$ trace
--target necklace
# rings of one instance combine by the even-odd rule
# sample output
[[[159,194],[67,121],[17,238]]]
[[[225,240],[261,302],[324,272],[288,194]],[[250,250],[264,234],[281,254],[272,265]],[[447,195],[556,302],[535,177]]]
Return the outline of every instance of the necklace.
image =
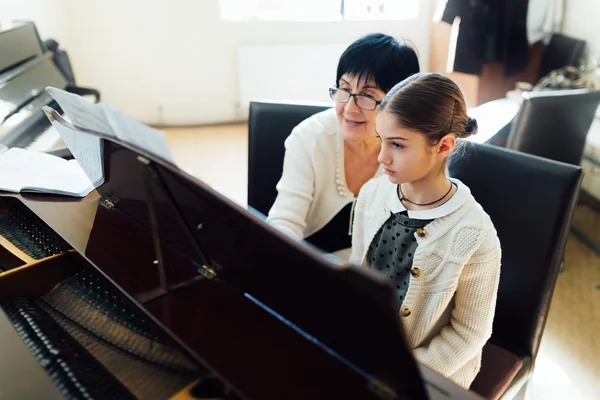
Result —
[[[342,197],[346,197],[351,193],[347,189],[347,184],[345,180],[345,174],[342,174],[342,167],[344,162],[344,158],[341,150],[339,149],[344,146],[344,141],[341,134],[336,143],[335,153],[335,182],[338,194]],[[380,165],[374,176],[376,177],[383,175],[383,170]],[[345,173],[345,167],[344,170]]]
[[[401,185],[398,185],[398,187],[400,195],[400,202],[405,201],[413,204],[419,206],[428,206],[437,203],[446,197],[451,191],[453,186],[453,182],[450,182],[450,187],[449,189],[442,197],[435,201],[429,203],[423,204],[416,203],[408,199],[403,193],[401,187]]]

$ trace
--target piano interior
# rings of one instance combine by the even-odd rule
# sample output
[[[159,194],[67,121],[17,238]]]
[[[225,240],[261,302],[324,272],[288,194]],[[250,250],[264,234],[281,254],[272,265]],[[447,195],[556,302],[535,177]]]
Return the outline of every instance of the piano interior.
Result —
[[[226,387],[191,360],[150,321],[121,293],[55,233],[22,205],[3,199],[0,208],[0,241],[3,245],[0,266],[0,305],[21,338],[66,398],[155,399],[166,399],[185,392],[190,385],[194,386],[198,398],[202,398],[202,391],[227,393]]]

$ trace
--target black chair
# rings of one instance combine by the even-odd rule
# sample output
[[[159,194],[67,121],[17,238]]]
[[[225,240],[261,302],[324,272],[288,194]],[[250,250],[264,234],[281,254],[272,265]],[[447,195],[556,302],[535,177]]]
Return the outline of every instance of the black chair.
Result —
[[[249,123],[248,183],[248,205],[263,215],[267,215],[277,196],[276,186],[282,175],[285,151],[284,142],[295,126],[307,118],[317,113],[332,108],[328,105],[314,103],[268,102],[250,102]],[[334,252],[350,246],[350,238],[348,234],[348,226],[350,215],[351,205],[349,204],[322,229],[309,237],[305,238],[306,242],[325,252]]]
[[[583,155],[587,136],[600,101],[600,91],[590,91],[586,89],[528,92],[523,94],[524,100],[520,111],[513,122],[507,143],[508,148],[554,160],[580,166]],[[576,227],[572,227],[572,233],[594,251],[599,252],[600,246]],[[587,198],[584,193],[583,199]]]
[[[470,187],[474,196],[491,218],[497,230],[502,248],[502,268],[492,337],[484,349],[482,368],[471,388],[488,399],[510,399],[517,394],[522,395],[532,373],[546,321],[555,284],[559,275],[563,252],[582,179],[582,171],[580,167],[529,155],[489,145],[464,143],[467,148],[464,152],[458,151],[448,163],[450,176],[458,178]]]
[[[568,66],[578,67],[580,61],[584,56],[586,49],[586,41],[555,33],[551,38],[549,43],[544,49],[541,56],[538,81],[552,71],[558,69]]]
[[[68,53],[62,48],[61,48],[56,40],[50,38],[44,41],[44,45],[48,51],[53,52],[53,61],[57,68],[66,80],[68,84],[65,90],[72,93],[82,96],[94,96],[94,103],[99,103],[101,99],[101,95],[98,89],[78,86],[76,83],[75,76]]]
[[[507,143],[507,148],[550,159],[576,165],[580,165],[588,133],[600,100],[600,91],[590,91],[586,89],[527,92],[523,94],[524,100],[521,109],[512,124]]]
[[[323,105],[300,103],[251,102],[249,113],[248,183],[248,205],[263,214],[267,215],[277,196],[276,186],[282,175],[285,149],[284,142],[295,126],[307,118],[330,107]]]

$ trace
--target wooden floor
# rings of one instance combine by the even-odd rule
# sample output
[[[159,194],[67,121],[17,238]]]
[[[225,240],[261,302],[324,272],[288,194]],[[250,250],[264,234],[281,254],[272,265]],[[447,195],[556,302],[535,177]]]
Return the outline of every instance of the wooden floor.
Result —
[[[198,127],[171,128],[163,129],[167,134],[168,143],[174,158],[180,167],[188,172],[239,203],[245,205],[247,194],[247,152],[248,147],[247,128],[245,124],[229,125]]]
[[[568,240],[565,258],[565,265],[557,283],[535,373],[532,382],[531,399],[600,399],[600,257],[571,235]],[[581,206],[576,211],[574,226],[584,231],[600,245],[600,215],[589,207]]]
[[[565,266],[557,284],[536,368],[528,396],[529,400],[580,399],[600,399],[600,257],[571,235],[568,241],[565,258]],[[246,205],[247,183],[247,129],[245,124],[217,126],[174,128],[165,129],[169,144],[176,160],[181,167],[242,205]],[[589,208],[580,206],[576,213],[575,224],[590,235],[600,244],[600,215]]]

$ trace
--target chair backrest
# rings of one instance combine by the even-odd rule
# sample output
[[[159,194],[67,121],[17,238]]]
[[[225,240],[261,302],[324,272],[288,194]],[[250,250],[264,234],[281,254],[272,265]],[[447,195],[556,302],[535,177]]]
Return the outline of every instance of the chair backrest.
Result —
[[[59,45],[57,41],[53,39],[47,39],[44,43],[48,49],[53,53],[53,59],[56,66],[67,81],[71,84],[75,84],[75,76],[73,71],[71,62],[67,52],[63,48],[59,47]]]
[[[267,215],[277,196],[276,186],[282,176],[284,153],[285,155],[284,142],[295,126],[307,118],[330,107],[323,104],[260,102],[251,102],[249,113],[249,138],[248,161],[248,205],[263,214]]]
[[[538,80],[542,78],[552,71],[558,69],[568,66],[578,67],[580,59],[583,58],[586,47],[586,41],[556,33],[551,37],[550,41],[543,51],[541,58]]]
[[[465,151],[452,156],[448,164],[450,175],[464,182],[471,190],[476,199],[490,216],[496,228],[502,247],[502,268],[492,338],[492,342],[520,356],[528,356],[535,359],[545,324],[552,295],[559,272],[564,248],[581,181],[582,172],[580,167],[529,155],[488,145],[465,143]]]
[[[523,94],[524,100],[520,111],[513,122],[507,143],[507,148],[546,158],[571,164],[579,165],[583,154],[587,134],[591,125],[600,100],[600,91],[590,91],[586,89],[528,92]]]

